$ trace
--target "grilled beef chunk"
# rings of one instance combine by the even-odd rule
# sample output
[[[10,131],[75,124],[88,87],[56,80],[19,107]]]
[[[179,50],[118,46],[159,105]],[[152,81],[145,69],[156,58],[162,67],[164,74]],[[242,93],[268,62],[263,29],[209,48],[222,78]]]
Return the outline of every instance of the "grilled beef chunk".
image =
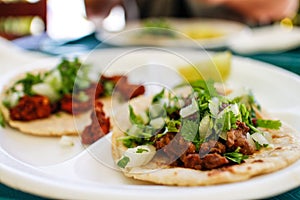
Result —
[[[249,143],[246,135],[249,130],[249,126],[248,128],[245,123],[241,122],[238,121],[236,124],[238,127],[227,132],[227,140],[226,145],[233,150],[238,149],[236,148],[240,147],[240,152],[246,155],[250,155],[254,153],[255,149],[255,147],[250,144]]]
[[[222,154],[226,152],[226,146],[219,142],[215,140],[210,140],[207,142],[205,142],[201,144],[199,151],[199,153],[201,156],[202,157],[209,153],[215,153]]]
[[[171,166],[183,167],[200,170],[205,170],[212,169],[220,167],[229,163],[229,161],[224,157],[219,154],[225,153],[226,149],[225,145],[219,142],[214,140],[203,143],[200,147],[199,152],[195,145],[191,142],[186,141],[179,133],[167,133],[162,137],[158,139],[155,143],[156,149],[161,149],[167,157],[172,163]]]
[[[72,94],[67,94],[60,100],[61,110],[66,112],[70,114],[74,114],[75,115],[83,113],[91,109],[92,107],[92,102],[94,102],[90,99],[89,99],[86,101],[82,101],[74,96],[70,95]]]
[[[202,164],[203,166],[203,162],[198,153],[190,153],[192,154],[188,154],[181,156],[180,160],[184,163],[184,167],[189,168],[200,170],[203,169]]]
[[[91,98],[92,99],[96,99],[98,98],[103,94],[104,90],[103,85],[101,84],[92,83],[88,88],[84,90],[85,94]]]
[[[224,157],[219,154],[215,153],[211,154],[207,154],[207,155],[203,157],[202,162],[203,160],[203,167],[205,167],[205,169],[212,169],[217,168],[229,163],[229,161]]]
[[[110,129],[110,121],[108,116],[107,118],[103,110],[103,105],[100,101],[96,101],[95,104],[95,108],[94,112],[91,113],[91,117],[92,123],[84,129],[84,130],[81,137],[82,137],[82,143],[85,144],[91,144],[108,133]]]
[[[26,121],[30,121],[32,120],[46,118],[50,116],[52,111],[52,107],[49,99],[46,97],[38,95],[32,96],[31,96],[26,95],[21,98],[16,106],[10,109],[10,118],[13,120]]]

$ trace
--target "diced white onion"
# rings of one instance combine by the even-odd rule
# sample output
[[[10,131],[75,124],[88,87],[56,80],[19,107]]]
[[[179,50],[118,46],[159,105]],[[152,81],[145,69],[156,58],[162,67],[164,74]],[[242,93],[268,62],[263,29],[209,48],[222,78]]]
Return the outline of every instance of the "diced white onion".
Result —
[[[255,142],[253,140],[249,132],[247,132],[246,137],[248,142],[252,147],[256,148]]]
[[[273,140],[271,134],[268,132],[263,132],[263,136],[267,139],[269,143],[273,143]]]
[[[165,115],[166,111],[164,109],[163,105],[159,104],[152,104],[149,108],[150,116],[151,118],[155,118]]]
[[[16,106],[17,105],[19,100],[24,94],[23,92],[12,92],[14,93],[10,93],[4,100],[6,102],[8,102],[9,106],[12,107]]]
[[[199,128],[199,133],[201,137],[203,136],[205,137],[208,133],[209,128],[210,130],[210,119],[209,115],[207,115],[200,121]]]
[[[142,130],[135,124],[133,124],[130,128],[128,132],[126,133],[131,136],[135,136],[139,134],[138,133]]]
[[[222,131],[219,136],[221,138],[224,140],[227,140],[227,132],[226,131]]]
[[[72,138],[68,136],[62,136],[59,142],[60,145],[65,147],[74,146],[74,142]]]
[[[147,124],[149,121],[149,117],[146,112],[142,112],[140,115],[141,118],[144,124]]]
[[[62,78],[60,72],[57,70],[55,70],[50,73],[50,74],[45,77],[44,82],[51,86],[53,89],[58,90],[62,88]]]
[[[32,86],[32,91],[37,94],[41,95],[46,96],[50,99],[51,102],[55,101],[59,99],[59,95],[58,94],[49,84],[43,83],[38,83],[40,84],[36,84]]]
[[[236,104],[231,104],[229,110],[230,108],[230,112],[231,110],[235,116],[239,115],[240,113],[238,105],[235,103]]]
[[[254,132],[251,136],[253,140],[257,142],[261,145],[270,144],[269,142],[261,133],[257,132],[255,134]]]
[[[219,99],[215,97],[210,100],[212,101],[210,101],[208,106],[210,111],[212,115],[216,116],[219,112]]]
[[[154,146],[152,145],[141,145],[134,148],[129,148],[124,152],[124,156],[126,156],[129,158],[129,162],[127,163],[126,168],[129,167],[135,167],[144,165],[151,161],[151,160],[154,156],[156,152],[156,150]],[[140,153],[136,152],[140,149],[144,150],[146,151],[141,151]]]
[[[161,117],[153,119],[150,121],[150,125],[154,128],[157,129],[161,129],[164,125],[165,124],[165,120]]]
[[[194,98],[192,98],[192,103],[189,105],[181,109],[180,112],[181,117],[184,118],[189,116],[193,114],[199,110],[198,104]]]

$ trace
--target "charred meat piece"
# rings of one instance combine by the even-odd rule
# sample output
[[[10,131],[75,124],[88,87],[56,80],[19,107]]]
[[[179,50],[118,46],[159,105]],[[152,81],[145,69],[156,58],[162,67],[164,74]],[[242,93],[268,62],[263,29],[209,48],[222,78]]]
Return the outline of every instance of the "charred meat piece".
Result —
[[[108,81],[112,82],[115,87],[115,90],[120,93],[122,97],[126,100],[136,97],[145,93],[145,89],[144,86],[141,85],[131,84],[128,82],[128,77],[126,76],[117,75],[115,76],[110,76],[112,77],[105,76],[101,76],[101,78],[99,84],[103,85],[106,81]]]
[[[101,84],[92,83],[88,88],[84,90],[85,94],[91,98],[92,99],[96,99],[98,98],[103,94],[104,90],[103,85]]]
[[[229,161],[224,157],[219,154],[215,153],[211,154],[208,154],[202,158],[203,164],[203,166],[204,168],[210,170],[208,169],[213,169],[218,168],[224,165],[229,163]]]
[[[118,84],[116,83],[121,79],[126,79],[126,83],[127,81],[127,77],[125,76],[120,75],[110,76],[106,76],[102,75],[100,79],[100,83],[101,81],[102,83],[106,81],[110,81],[114,83],[114,84]]]
[[[125,100],[128,100],[143,94],[145,93],[145,89],[144,86],[141,85],[131,84],[128,82],[128,78],[125,76],[121,78],[116,85],[116,91],[118,91]]]
[[[202,169],[203,162],[198,153],[191,153],[193,154],[189,154],[181,156],[181,160],[184,164],[184,167],[189,168],[200,170]]]
[[[31,96],[26,95],[21,98],[16,106],[10,109],[10,116],[12,120],[25,121],[30,121],[32,120],[46,118],[50,116],[52,111],[52,107],[49,99],[46,97],[38,95],[32,96]]]
[[[255,151],[255,147],[250,144],[247,139],[247,132],[249,131],[249,127],[247,127],[245,123],[241,122],[238,121],[236,124],[238,127],[227,132],[227,140],[226,145],[233,150],[238,149],[236,148],[240,147],[240,153],[242,153],[246,155],[250,155],[254,153]]]
[[[215,140],[210,140],[207,142],[202,143],[199,149],[199,153],[201,156],[202,157],[209,153],[215,153],[222,154],[226,152],[226,146],[222,144],[222,143]]]
[[[86,101],[82,101],[75,96],[75,95],[68,94],[64,96],[60,101],[61,110],[66,112],[70,114],[74,114],[75,115],[83,113],[91,109],[92,107],[92,102],[94,102],[90,99],[89,99]]]
[[[103,110],[103,105],[100,101],[96,101],[95,104],[95,109],[91,114],[91,119],[92,121],[90,125],[85,128],[82,134],[82,143],[85,144],[91,144],[93,143],[108,133],[110,129],[110,122],[109,117],[106,117],[105,113]]]

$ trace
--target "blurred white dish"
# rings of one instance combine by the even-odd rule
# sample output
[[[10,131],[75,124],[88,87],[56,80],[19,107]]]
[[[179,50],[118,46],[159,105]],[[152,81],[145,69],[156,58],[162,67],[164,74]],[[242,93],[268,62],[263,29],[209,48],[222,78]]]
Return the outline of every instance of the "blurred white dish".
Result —
[[[111,32],[104,29],[100,30],[96,35],[99,40],[105,43],[117,46],[138,46],[142,45],[151,46],[176,47],[181,47],[214,48],[226,46],[228,42],[231,38],[236,37],[243,31],[249,28],[243,24],[233,21],[217,19],[203,19],[199,18],[187,19],[176,19],[174,18],[158,19],[153,18],[142,21],[133,21],[127,22],[126,27],[122,31],[116,32]],[[150,20],[164,20],[169,26],[168,30],[174,34],[171,36],[144,34],[146,28],[144,23]]]
[[[278,25],[269,26],[260,28],[256,28],[251,31],[245,32],[236,37],[230,41],[230,48],[234,51],[241,54],[266,53],[271,53],[284,51],[292,49],[300,46],[300,27],[286,27]]]

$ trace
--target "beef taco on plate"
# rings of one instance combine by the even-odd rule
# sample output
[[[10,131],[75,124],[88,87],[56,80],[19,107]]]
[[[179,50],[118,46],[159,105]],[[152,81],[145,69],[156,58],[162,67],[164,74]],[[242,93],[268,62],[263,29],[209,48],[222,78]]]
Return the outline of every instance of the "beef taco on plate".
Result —
[[[192,84],[192,92],[187,96],[175,96],[163,91],[153,97],[141,97],[131,100],[129,107],[126,112],[130,117],[116,118],[116,125],[113,130],[112,141],[112,150],[114,159],[117,165],[126,176],[159,184],[187,186],[209,185],[241,181],[249,179],[255,176],[273,172],[288,166],[300,158],[300,141],[294,130],[284,125],[278,120],[270,119],[255,100],[251,92],[247,90],[240,92],[233,92],[226,96],[220,95],[214,88],[212,84],[199,81]]]
[[[144,93],[144,86],[129,84],[127,77],[118,75],[110,77],[102,75],[99,80],[93,81],[90,77],[88,65],[83,65],[77,57],[73,60],[63,59],[56,67],[50,70],[37,70],[19,75],[6,85],[1,94],[1,99],[0,108],[7,123],[12,127],[18,129],[22,132],[42,136],[56,136],[77,134],[82,131],[91,121],[90,117],[92,109],[98,105],[98,108],[103,107],[102,113],[110,113],[112,91],[116,90],[125,99],[129,99]],[[99,98],[104,106],[101,107],[99,103],[95,103]]]

